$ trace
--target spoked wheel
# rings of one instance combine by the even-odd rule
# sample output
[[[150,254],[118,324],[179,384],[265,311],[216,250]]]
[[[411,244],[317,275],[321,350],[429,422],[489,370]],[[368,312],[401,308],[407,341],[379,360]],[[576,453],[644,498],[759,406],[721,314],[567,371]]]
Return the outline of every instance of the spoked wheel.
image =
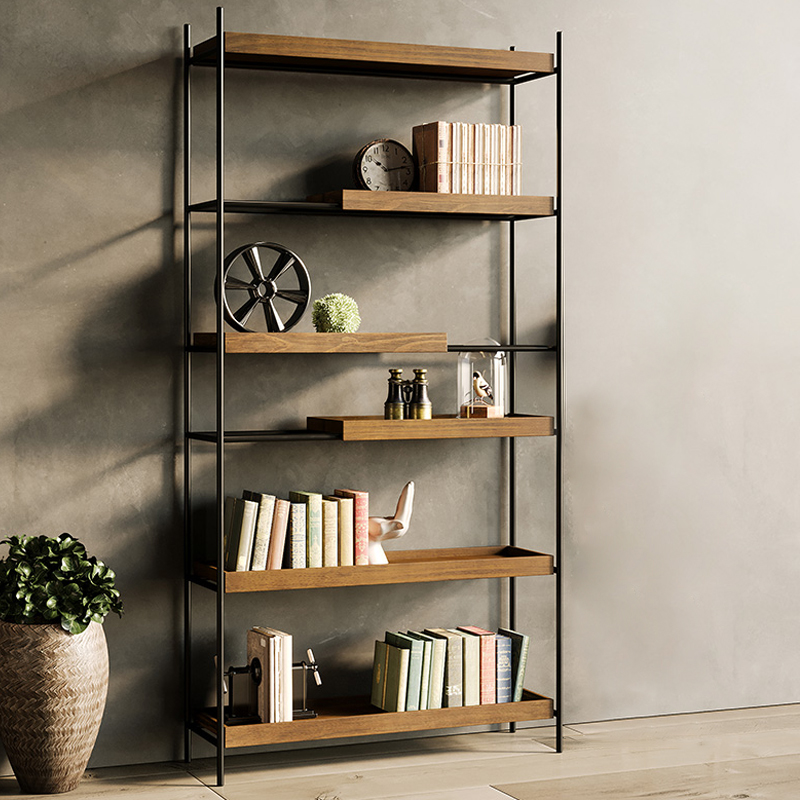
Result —
[[[308,271],[299,256],[281,245],[269,242],[258,242],[241,246],[230,253],[225,260],[225,264],[222,296],[225,319],[236,330],[242,332],[284,332],[296,325],[308,307],[311,286]],[[215,285],[215,292],[219,303],[219,288]]]

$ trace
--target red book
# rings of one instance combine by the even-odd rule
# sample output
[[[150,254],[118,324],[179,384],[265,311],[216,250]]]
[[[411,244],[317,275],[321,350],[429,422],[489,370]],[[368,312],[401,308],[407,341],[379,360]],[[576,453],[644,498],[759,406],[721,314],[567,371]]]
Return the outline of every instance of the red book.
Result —
[[[474,626],[459,626],[458,630],[470,634],[478,636],[480,640],[480,704],[496,704],[496,633]]]
[[[338,489],[334,491],[334,496],[354,498],[354,562],[356,566],[369,564],[368,549],[369,539],[368,535],[369,515],[368,492],[344,489]]]

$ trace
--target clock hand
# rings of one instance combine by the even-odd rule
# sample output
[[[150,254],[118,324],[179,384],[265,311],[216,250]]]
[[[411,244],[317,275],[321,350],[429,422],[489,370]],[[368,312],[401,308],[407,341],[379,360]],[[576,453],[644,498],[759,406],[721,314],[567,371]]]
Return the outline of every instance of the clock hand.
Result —
[[[389,171],[386,166],[384,166],[381,162],[376,159],[374,159],[374,163],[375,163],[385,171]]]

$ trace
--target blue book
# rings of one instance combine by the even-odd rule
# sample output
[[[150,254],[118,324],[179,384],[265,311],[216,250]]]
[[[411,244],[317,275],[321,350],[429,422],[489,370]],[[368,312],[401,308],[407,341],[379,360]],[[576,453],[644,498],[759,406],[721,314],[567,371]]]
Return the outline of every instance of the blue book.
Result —
[[[511,639],[511,661],[512,683],[512,698],[514,702],[518,702],[522,700],[523,688],[529,648],[529,636],[506,628],[499,628],[498,633]]]
[[[423,634],[411,631],[407,631],[407,635],[422,642],[423,647],[422,658],[422,672],[421,679],[419,709],[426,710],[430,708],[430,690],[431,672],[433,649],[433,639]]]
[[[409,651],[407,691],[405,706],[406,711],[420,710],[420,697],[422,677],[423,642],[400,632],[395,633],[386,632],[385,640],[387,644]]]
[[[496,665],[497,673],[496,696],[496,703],[502,703],[511,702],[513,697],[512,676],[512,641],[510,637],[502,634],[498,634],[496,640]]]

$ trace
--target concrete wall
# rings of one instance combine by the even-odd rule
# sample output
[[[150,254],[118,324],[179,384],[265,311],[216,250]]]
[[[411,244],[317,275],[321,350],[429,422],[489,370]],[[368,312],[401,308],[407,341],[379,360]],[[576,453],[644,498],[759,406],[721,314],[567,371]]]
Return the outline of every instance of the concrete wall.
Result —
[[[271,2],[231,0],[226,7],[228,29],[467,46],[552,50],[557,28],[565,41],[564,184],[569,418],[565,496],[565,720],[574,721],[795,701],[799,692],[797,527],[798,340],[796,250],[798,86],[800,11],[789,2],[728,2],[441,0]],[[180,46],[183,22],[192,22],[196,42],[214,33],[214,3],[173,0],[62,2],[7,0],[0,44],[4,82],[0,156],[2,202],[0,322],[3,331],[0,473],[0,529],[5,533],[74,533],[117,570],[128,613],[106,621],[112,669],[109,703],[92,762],[99,765],[180,757],[181,556],[180,551],[180,229]],[[315,295],[341,290],[357,296],[366,330],[446,330],[452,340],[502,335],[500,270],[506,233],[487,223],[277,219],[235,221],[229,244],[272,238],[300,252],[312,272]],[[284,199],[338,186],[357,147],[378,135],[408,139],[411,125],[437,118],[489,120],[504,111],[502,92],[480,87],[243,73],[229,80],[230,195]],[[230,491],[367,486],[378,508],[391,508],[404,481],[418,481],[418,505],[406,547],[493,543],[502,507],[498,473],[504,445],[478,442],[242,447],[229,465]],[[326,669],[326,692],[355,691],[368,676],[372,641],[388,628],[494,622],[505,601],[498,585],[481,582],[239,598],[230,603],[229,657],[241,660],[245,628],[264,622],[294,631],[300,649],[311,645]],[[416,367],[421,360],[342,356],[335,359],[239,359],[229,376],[232,423],[242,427],[293,424],[309,413],[375,413],[383,402],[388,366]],[[523,338],[546,340],[552,328],[552,224],[519,225]],[[519,90],[528,192],[553,193],[552,84]],[[552,548],[552,442],[520,445],[525,543]],[[552,692],[552,586],[545,580],[524,579],[519,625],[535,637],[530,686]],[[210,73],[196,81],[196,200],[212,196]],[[520,410],[552,411],[552,362],[528,358]],[[210,319],[211,230],[196,232],[198,328]],[[454,408],[454,362],[426,357],[438,409]],[[198,661],[210,664],[213,618],[211,598],[198,593]],[[200,505],[210,496],[211,462],[198,459],[197,494]],[[198,404],[210,399],[210,371],[198,364]],[[198,409],[198,428],[212,418]]]

